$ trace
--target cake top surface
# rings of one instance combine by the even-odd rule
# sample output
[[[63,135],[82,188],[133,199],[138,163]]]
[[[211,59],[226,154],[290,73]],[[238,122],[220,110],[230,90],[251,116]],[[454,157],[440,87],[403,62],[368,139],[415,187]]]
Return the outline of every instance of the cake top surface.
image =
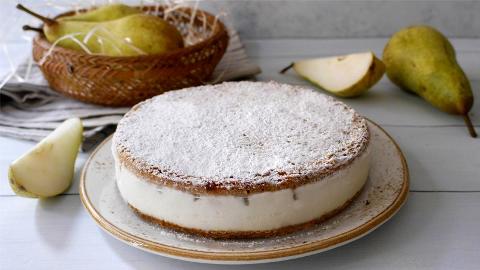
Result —
[[[244,82],[224,83],[212,86],[203,86],[168,92],[145,101],[134,107],[119,123],[114,138],[114,146],[121,159],[141,174],[171,185],[201,190],[263,189],[280,189],[296,179],[305,182],[349,163],[362,152],[368,143],[369,136],[366,121],[345,104],[311,89],[273,82]]]

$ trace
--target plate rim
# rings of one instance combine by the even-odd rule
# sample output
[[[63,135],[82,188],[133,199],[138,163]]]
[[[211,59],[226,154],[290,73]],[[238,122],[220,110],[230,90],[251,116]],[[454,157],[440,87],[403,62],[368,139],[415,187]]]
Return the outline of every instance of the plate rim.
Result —
[[[245,252],[201,251],[170,246],[139,237],[125,231],[115,226],[102,216],[95,208],[91,202],[86,191],[85,182],[85,175],[96,153],[112,138],[113,134],[104,139],[95,149],[90,155],[83,167],[80,179],[79,188],[79,193],[81,201],[87,211],[94,220],[100,227],[113,236],[126,243],[140,249],[169,257],[198,261],[210,261],[214,263],[232,263],[239,262],[247,263],[255,261],[273,261],[290,257],[292,258],[299,257],[303,254],[308,255],[325,250],[331,249],[358,239],[363,236],[374,230],[393,216],[402,206],[406,200],[409,189],[409,183],[410,179],[408,165],[402,151],[397,143],[388,132],[372,120],[365,118],[370,124],[375,126],[388,137],[389,140],[393,143],[402,163],[403,175],[403,181],[401,190],[393,202],[380,213],[369,221],[355,228],[329,238],[305,244],[292,247],[269,250]]]

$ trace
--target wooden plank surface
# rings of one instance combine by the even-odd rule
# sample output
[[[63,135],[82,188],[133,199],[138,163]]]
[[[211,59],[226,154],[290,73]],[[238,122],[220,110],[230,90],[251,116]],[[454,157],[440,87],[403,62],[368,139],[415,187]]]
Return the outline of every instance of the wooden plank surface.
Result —
[[[369,93],[359,99],[342,99],[364,115],[382,125],[397,141],[406,155],[411,175],[411,190],[428,192],[412,192],[406,205],[395,218],[370,235],[349,245],[318,255],[288,262],[242,267],[228,267],[232,269],[385,269],[387,265],[391,269],[473,269],[480,264],[480,235],[477,228],[480,223],[480,139],[469,139],[461,118],[440,112],[416,97],[399,90],[385,78]],[[224,269],[225,267],[189,263],[163,258],[134,249],[112,238],[96,226],[94,222],[82,208],[78,196],[78,176],[88,154],[82,153],[77,161],[75,182],[67,193],[73,195],[64,195],[52,200],[40,201],[15,197],[9,188],[6,174],[9,163],[31,147],[33,143],[0,137],[0,232],[0,269],[53,269],[57,268],[80,269],[161,269],[165,268],[198,269]],[[380,52],[385,40],[379,39],[355,39],[349,40],[254,40],[245,42],[248,52],[264,71],[257,80],[276,80],[287,83],[309,85],[292,73],[282,76],[276,72],[292,59],[358,51],[370,48]],[[470,40],[452,40],[457,49],[460,63],[472,79],[476,98],[480,98],[480,43],[478,39]],[[30,51],[27,45],[9,44],[18,59]],[[480,106],[477,101],[471,116],[480,132]],[[0,56],[0,76],[8,69],[8,63]]]
[[[480,219],[480,193],[411,193],[408,202],[394,218],[369,235],[350,244],[322,254],[286,262],[248,266],[217,266],[183,262],[161,257],[135,249],[113,238],[101,230],[82,208],[79,198],[74,195],[61,196],[52,200],[42,201],[13,197],[0,197],[0,269],[164,269],[328,269],[476,269],[480,264],[478,223]]]
[[[352,40],[301,40],[249,41],[245,42],[248,53],[257,64],[261,67],[263,72],[256,78],[260,80],[275,80],[281,82],[312,86],[307,82],[301,79],[292,71],[284,75],[278,74],[278,71],[295,59],[342,54],[346,53],[371,49],[381,56],[381,49],[385,43],[385,39],[354,39]],[[400,90],[388,80],[385,76],[372,90],[362,97],[354,99],[341,99],[366,116],[379,123],[385,125],[428,126],[463,125],[463,119],[458,116],[442,113],[419,98]],[[475,98],[480,100],[480,39],[472,39],[468,40],[453,40],[457,47],[458,60],[471,80]],[[11,55],[10,59],[5,57],[0,57],[0,78],[6,73],[11,71],[11,63],[20,63],[29,53],[29,44],[24,43],[11,43],[6,45],[5,50]],[[480,102],[475,102],[471,112],[471,116],[473,123],[480,126]],[[313,50],[314,47],[319,48],[318,51]],[[289,45],[295,50],[289,49]]]
[[[480,155],[475,149],[480,149],[480,141],[468,137],[463,121],[460,117],[441,112],[431,106],[421,99],[398,89],[386,77],[364,96],[354,99],[341,99],[362,114],[385,127],[398,141],[401,147],[405,150],[411,171],[413,190],[426,190],[439,191],[458,190],[462,191],[475,190],[480,190],[480,180],[478,180]],[[377,49],[383,46],[385,39],[354,39],[350,40],[253,40],[245,42],[248,53],[263,71],[256,79],[261,80],[276,80],[281,82],[305,85],[310,85],[292,72],[282,76],[277,72],[289,61],[289,57],[296,58],[295,54],[311,57],[317,54],[312,48],[319,48],[320,54],[327,54],[346,53],[355,49],[363,50],[369,48]],[[480,41],[476,39],[453,39],[453,43],[457,47],[460,64],[465,67],[466,72],[473,75],[472,85],[475,91],[475,97],[480,100],[480,45]],[[0,163],[0,170],[5,173],[9,163],[30,147],[32,143],[4,138],[0,138],[0,145],[4,145],[1,150]],[[480,102],[476,102],[471,113],[472,119],[480,133]],[[8,48],[15,51],[17,56],[28,50],[28,46],[20,46],[16,43],[9,44]],[[0,184],[0,194],[12,194],[7,182],[3,180]],[[77,164],[78,169],[82,166],[87,155],[81,155]],[[78,188],[75,183],[67,193],[72,194],[78,194]],[[7,64],[3,61],[3,72]],[[2,70],[0,63],[0,75]]]
[[[321,55],[326,55],[345,54],[355,52],[368,51],[370,50],[381,56],[384,47],[389,38],[375,38],[343,39],[339,39],[263,39],[244,40],[245,45],[248,50],[250,56],[255,58],[283,57],[290,57],[294,58],[309,57]],[[450,40],[457,52],[480,52],[480,39],[464,39],[452,38]]]
[[[401,127],[384,125],[385,130],[393,136],[404,152],[409,166],[411,179],[411,190],[422,191],[480,191],[480,155],[478,149],[480,149],[480,140],[475,140],[467,136],[463,127],[454,126],[450,127]],[[7,165],[19,155],[27,150],[34,143],[0,137],[0,143],[2,154],[0,158],[0,170],[5,181],[0,181],[0,195],[13,195],[6,179]],[[75,180],[67,194],[78,194],[78,183],[81,169],[88,156],[88,153],[81,153],[77,161]]]
[[[401,90],[390,82],[385,75],[382,80],[377,84],[367,93],[357,98],[351,99],[342,98],[341,100],[350,105],[364,115],[379,123],[388,125],[427,126],[464,125],[463,118],[456,115],[451,115],[440,111],[416,96]],[[256,77],[259,80],[265,81],[272,80],[287,83],[303,85],[314,87],[309,83],[297,76],[293,70],[284,75],[277,72],[290,63],[291,59],[271,56],[271,58],[256,58],[252,59],[262,68],[262,73]],[[466,72],[472,74],[477,74],[477,78],[472,76],[471,82],[475,98],[480,101],[480,68],[480,53],[460,58],[460,63],[471,62],[468,69],[465,68]],[[470,113],[472,120],[476,125],[480,125],[480,102],[475,102]],[[319,90],[323,93],[327,92]]]

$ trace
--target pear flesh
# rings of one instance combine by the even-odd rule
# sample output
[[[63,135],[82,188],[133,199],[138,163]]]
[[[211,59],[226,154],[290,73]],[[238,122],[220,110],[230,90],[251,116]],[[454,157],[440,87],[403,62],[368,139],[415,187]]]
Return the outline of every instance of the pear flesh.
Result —
[[[59,21],[78,21],[99,22],[113,20],[121,18],[129,15],[138,14],[142,12],[141,10],[127,5],[121,4],[109,4],[111,5],[106,5],[93,9],[83,12],[72,15],[59,18]]]
[[[16,194],[23,197],[42,198],[55,196],[65,191],[71,185],[74,173],[75,162],[83,136],[82,134],[83,128],[81,120],[77,118],[73,118],[67,120],[60,125],[51,133],[28,152],[13,162],[9,167],[8,176],[11,187]]]
[[[342,97],[354,97],[362,94],[372,87],[375,83],[379,81],[383,75],[385,70],[382,62],[371,52],[360,53],[324,58],[309,59],[295,62],[293,65],[294,70],[301,76],[323,89],[335,95]]]
[[[475,137],[476,133],[470,120],[468,114],[473,104],[473,95],[469,81],[456,59],[455,50],[447,38],[437,30],[429,26],[420,25],[405,28],[394,34],[388,42],[383,53],[383,60],[386,66],[387,75],[391,81],[404,90],[417,94],[437,108],[448,113],[463,115],[469,129],[471,136]]]

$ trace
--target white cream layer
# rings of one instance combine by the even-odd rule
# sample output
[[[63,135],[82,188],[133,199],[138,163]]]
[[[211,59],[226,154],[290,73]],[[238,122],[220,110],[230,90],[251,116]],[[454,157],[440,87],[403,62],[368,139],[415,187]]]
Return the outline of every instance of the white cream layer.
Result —
[[[114,149],[117,186],[123,198],[134,207],[145,214],[183,227],[211,231],[253,231],[270,230],[303,223],[316,219],[340,207],[355,195],[364,185],[368,177],[370,157],[370,150],[368,149],[348,166],[337,172],[319,181],[301,186],[294,190],[287,189],[271,192],[258,193],[243,197],[224,195],[197,195],[167,187],[162,187],[142,179],[121,165]]]

